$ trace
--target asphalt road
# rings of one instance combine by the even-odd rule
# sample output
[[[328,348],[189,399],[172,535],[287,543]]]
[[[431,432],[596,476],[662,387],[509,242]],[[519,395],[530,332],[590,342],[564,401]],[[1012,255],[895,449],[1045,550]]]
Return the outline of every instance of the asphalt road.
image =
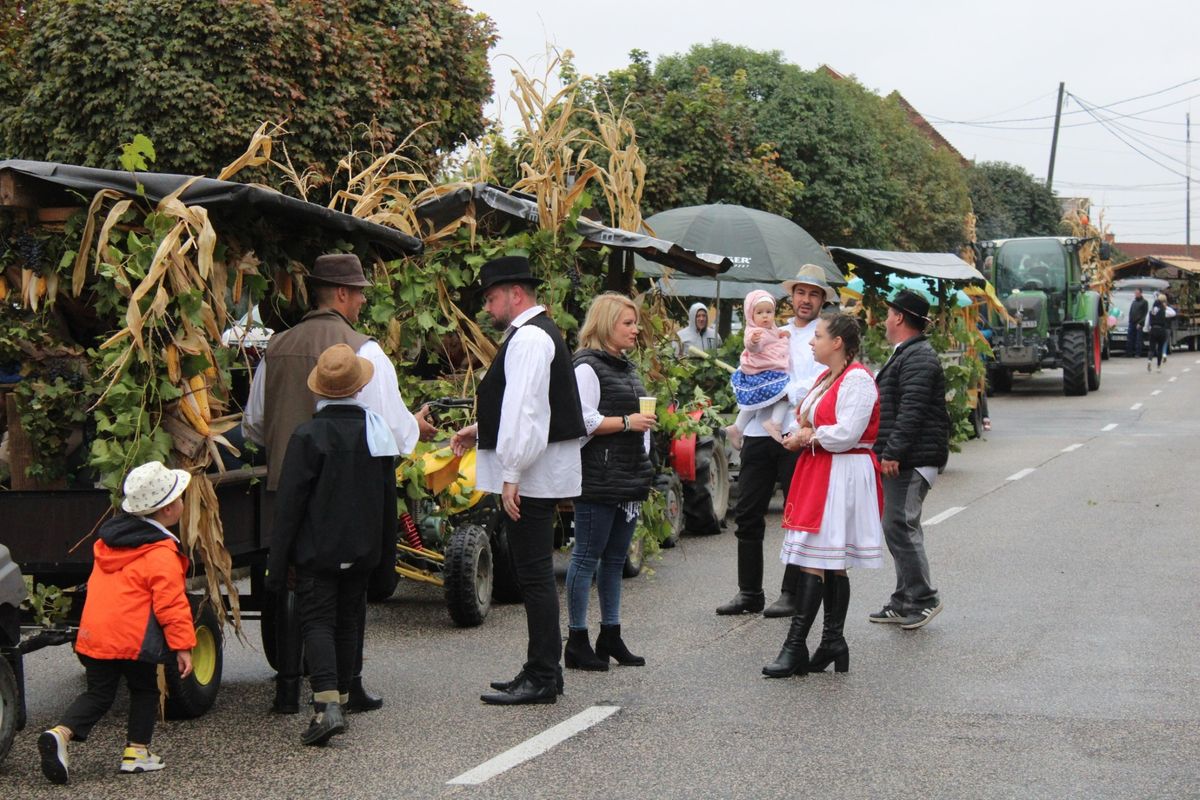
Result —
[[[524,651],[524,618],[519,606],[498,606],[479,630],[453,629],[436,590],[406,583],[391,601],[371,608],[366,673],[387,701],[382,711],[351,717],[351,730],[326,749],[302,748],[297,740],[306,718],[270,716],[271,672],[256,649],[229,641],[219,704],[202,720],[159,725],[154,744],[170,765],[160,774],[117,776],[125,698],[86,744],[72,746],[73,784],[65,790],[44,783],[37,766],[35,738],[82,686],[82,671],[64,647],[42,651],[28,658],[31,720],[0,771],[4,797],[172,798],[377,797],[530,798],[751,798],[819,796],[847,798],[1200,798],[1200,701],[1196,531],[1200,477],[1200,359],[1186,352],[1173,355],[1162,373],[1147,374],[1141,360],[1106,361],[1102,390],[1083,398],[1064,398],[1057,371],[1018,381],[1012,393],[991,400],[993,431],[954,455],[926,502],[928,550],[946,610],[924,629],[909,632],[866,622],[891,592],[892,569],[856,571],[846,633],[852,652],[850,673],[765,681],[758,670],[777,653],[788,620],[716,617],[712,610],[734,591],[733,535],[687,539],[652,565],[655,574],[625,582],[625,638],[650,664],[603,674],[568,672],[566,694],[557,705],[508,709],[483,706],[477,699],[489,680],[515,674]],[[473,786],[447,782],[596,705],[620,709],[548,751]],[[778,514],[768,519],[768,592],[779,586]]]

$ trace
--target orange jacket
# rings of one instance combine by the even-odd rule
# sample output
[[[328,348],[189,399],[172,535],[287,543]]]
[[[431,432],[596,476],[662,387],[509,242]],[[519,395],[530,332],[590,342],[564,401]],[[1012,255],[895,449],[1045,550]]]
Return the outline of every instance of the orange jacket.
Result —
[[[76,652],[98,659],[118,659],[162,663],[175,651],[192,649],[196,643],[192,613],[185,592],[185,574],[189,561],[180,551],[177,543],[152,524],[136,516],[119,515],[102,526],[93,549],[95,561],[90,578],[76,645]]]

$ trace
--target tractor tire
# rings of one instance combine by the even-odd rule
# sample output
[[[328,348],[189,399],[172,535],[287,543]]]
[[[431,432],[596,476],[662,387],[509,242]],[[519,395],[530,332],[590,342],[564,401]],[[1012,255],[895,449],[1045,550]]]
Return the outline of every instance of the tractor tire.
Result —
[[[445,598],[451,619],[458,627],[474,627],[480,625],[490,609],[493,590],[493,556],[487,531],[482,526],[475,524],[465,524],[455,529],[446,548],[443,572]]]
[[[987,379],[988,381],[987,390],[989,394],[1006,393],[1012,391],[1013,375],[1011,370],[1005,367],[993,366],[988,368],[987,373]]]
[[[210,709],[215,702],[220,687],[223,663],[223,637],[219,619],[211,606],[198,596],[190,595],[197,643],[192,652],[193,672],[186,678],[180,677],[176,661],[172,657],[165,666],[167,693],[165,711],[167,719],[188,719],[200,717]]]
[[[630,546],[622,571],[623,578],[628,579],[636,577],[641,574],[644,564],[644,545],[641,537],[635,536]]]
[[[277,626],[278,616],[277,605],[278,601],[276,593],[263,591],[262,607],[260,614],[260,637],[264,656],[269,666],[274,670],[278,671],[277,646]]]
[[[715,439],[710,464],[708,485],[712,503],[713,512],[719,523],[723,523],[729,511],[730,503],[731,481],[729,459],[725,446],[724,439]]]
[[[723,449],[725,443],[719,438],[715,438],[697,447],[695,480],[682,483],[683,531],[691,535],[713,535],[721,533],[721,520],[723,516],[719,512],[728,510],[728,462]],[[714,470],[720,470],[723,464],[725,470],[714,476]],[[722,491],[714,494],[714,487]]]
[[[1066,396],[1085,396],[1088,391],[1088,365],[1090,357],[1087,332],[1081,329],[1069,329],[1062,333],[1062,355],[1063,391]]]
[[[503,511],[497,511],[493,516],[493,520],[490,525],[493,563],[493,581],[492,598],[496,603],[522,603],[523,595],[513,562],[508,542],[506,517]]]
[[[1103,351],[1102,353],[1101,337],[1098,330],[1094,329],[1090,336],[1092,343],[1091,354],[1089,359],[1087,381],[1089,391],[1095,391],[1099,389],[1101,384]]]
[[[17,683],[16,677],[7,659],[0,655],[0,764],[2,764],[11,746],[17,731],[20,712],[20,689]]]
[[[675,472],[660,475],[656,483],[656,490],[663,494],[665,498],[665,513],[670,526],[670,532],[661,544],[663,548],[673,548],[677,545],[684,526],[683,497],[683,483]]]

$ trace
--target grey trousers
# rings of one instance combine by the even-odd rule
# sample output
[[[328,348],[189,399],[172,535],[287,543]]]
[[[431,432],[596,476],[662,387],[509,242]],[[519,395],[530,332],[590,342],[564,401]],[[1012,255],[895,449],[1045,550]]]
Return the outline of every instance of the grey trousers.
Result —
[[[896,589],[888,604],[901,615],[910,615],[937,604],[937,590],[931,586],[929,566],[924,546],[921,518],[923,502],[930,487],[915,469],[902,469],[896,478],[882,478],[884,501],[882,525],[887,545],[893,558],[897,577]]]

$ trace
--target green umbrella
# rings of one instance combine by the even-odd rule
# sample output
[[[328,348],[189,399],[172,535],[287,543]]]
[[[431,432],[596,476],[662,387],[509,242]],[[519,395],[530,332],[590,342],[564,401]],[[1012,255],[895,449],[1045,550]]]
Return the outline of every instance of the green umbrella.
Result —
[[[726,297],[743,294],[744,286],[729,286],[729,284],[776,283],[795,278],[801,266],[810,263],[822,266],[830,283],[840,285],[846,283],[839,270],[823,247],[801,227],[785,217],[737,205],[714,204],[673,209],[655,214],[644,221],[656,237],[668,239],[698,253],[726,255],[734,264],[728,271],[710,279],[687,279],[687,286],[692,295],[704,287],[709,290],[697,296]],[[636,269],[644,275],[661,276],[665,273],[661,266],[635,256]],[[665,280],[663,289],[675,295],[671,288],[672,280]]]

